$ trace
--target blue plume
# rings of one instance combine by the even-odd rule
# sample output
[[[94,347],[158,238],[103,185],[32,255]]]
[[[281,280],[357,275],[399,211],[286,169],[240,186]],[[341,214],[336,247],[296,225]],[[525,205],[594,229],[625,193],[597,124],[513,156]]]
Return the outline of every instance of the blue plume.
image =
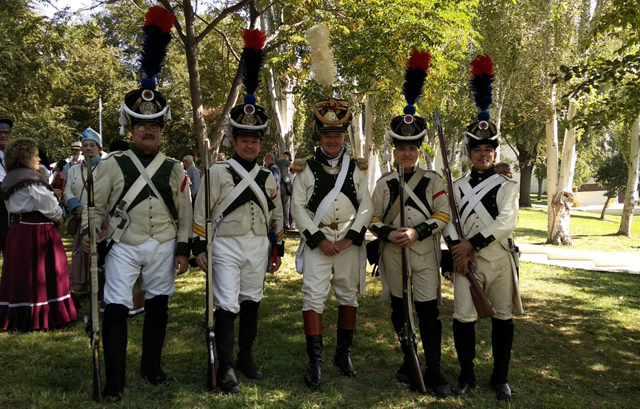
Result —
[[[474,95],[474,100],[477,107],[482,111],[487,111],[492,103],[492,84],[494,80],[494,75],[484,74],[473,76],[471,80],[471,90]]]
[[[414,105],[422,93],[422,89],[424,85],[427,75],[427,71],[419,68],[406,68],[405,75],[405,81],[403,85],[403,94],[408,105]]]
[[[143,26],[143,46],[142,55],[140,59],[141,66],[147,78],[143,82],[142,86],[146,88],[155,89],[155,76],[161,71],[171,37],[171,32],[163,32],[161,27],[154,25]],[[153,81],[152,87],[148,87]]]
[[[244,104],[256,105],[256,99],[254,95],[252,94],[246,94],[244,98]]]

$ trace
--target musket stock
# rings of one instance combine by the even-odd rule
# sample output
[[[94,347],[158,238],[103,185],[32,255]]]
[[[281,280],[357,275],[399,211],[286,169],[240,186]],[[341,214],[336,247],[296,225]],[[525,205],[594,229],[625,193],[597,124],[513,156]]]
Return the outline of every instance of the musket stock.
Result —
[[[443,163],[445,176],[449,193],[448,197],[451,210],[451,222],[454,226],[457,234],[459,238],[463,238],[462,230],[459,213],[455,199],[454,190],[451,172],[446,149],[440,116],[437,108],[434,113]],[[491,303],[484,293],[480,285],[477,280],[475,273],[475,266],[471,261],[467,268],[467,272],[466,276],[470,283],[470,290],[473,302],[477,312],[478,316],[482,318],[495,315],[496,312]]]

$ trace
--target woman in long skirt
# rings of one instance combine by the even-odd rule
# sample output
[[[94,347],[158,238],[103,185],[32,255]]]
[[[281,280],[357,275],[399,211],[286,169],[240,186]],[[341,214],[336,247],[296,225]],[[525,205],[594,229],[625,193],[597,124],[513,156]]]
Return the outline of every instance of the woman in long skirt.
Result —
[[[1,186],[2,195],[10,215],[10,223],[0,281],[0,330],[16,330],[24,332],[36,330],[47,330],[65,325],[77,319],[77,313],[70,295],[68,262],[58,228],[62,222],[62,212],[53,191],[45,177],[38,172],[39,165],[38,148],[35,140],[26,138],[11,142],[6,151],[6,165],[8,172]]]

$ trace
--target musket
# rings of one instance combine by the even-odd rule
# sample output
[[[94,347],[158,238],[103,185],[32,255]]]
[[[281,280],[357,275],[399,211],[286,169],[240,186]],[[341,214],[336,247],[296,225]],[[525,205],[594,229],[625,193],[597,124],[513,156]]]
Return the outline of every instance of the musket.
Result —
[[[403,317],[404,321],[400,341],[405,344],[407,353],[410,354],[409,370],[410,386],[411,390],[416,390],[422,393],[426,393],[426,389],[417,354],[417,341],[415,333],[415,328],[413,320],[412,302],[412,283],[410,267],[407,260],[407,248],[401,247],[401,264],[403,279]],[[399,192],[401,228],[406,227],[404,192],[405,187],[404,168],[403,164],[398,164],[399,184]]]
[[[99,316],[98,293],[99,288],[98,269],[98,259],[96,229],[95,214],[94,191],[94,179],[91,158],[87,156],[87,177],[86,181],[88,197],[88,203],[87,207],[89,226],[90,252],[89,254],[90,266],[90,299],[91,313],[90,317],[85,316],[84,321],[86,325],[86,330],[91,340],[92,362],[92,396],[95,401],[100,401],[102,397],[99,348],[100,342],[100,329]]]
[[[437,128],[443,163],[445,176],[449,193],[448,197],[451,210],[451,222],[454,226],[457,234],[459,238],[463,238],[463,236],[459,213],[455,199],[453,182],[449,163],[447,153],[439,111],[435,109],[434,114]],[[470,290],[473,302],[477,312],[478,316],[482,318],[495,315],[496,311],[489,300],[486,296],[477,280],[475,273],[475,265],[472,261],[468,263],[466,276],[470,283]]]
[[[214,234],[211,210],[211,193],[209,163],[209,141],[204,139],[204,149],[205,155],[203,156],[205,195],[205,218],[207,266],[206,279],[206,297],[205,324],[204,328],[207,351],[208,356],[207,361],[207,372],[206,385],[208,390],[212,391],[216,388],[217,384],[215,365],[214,343],[215,339],[214,324],[214,302],[212,290],[213,286],[213,268],[212,255]]]

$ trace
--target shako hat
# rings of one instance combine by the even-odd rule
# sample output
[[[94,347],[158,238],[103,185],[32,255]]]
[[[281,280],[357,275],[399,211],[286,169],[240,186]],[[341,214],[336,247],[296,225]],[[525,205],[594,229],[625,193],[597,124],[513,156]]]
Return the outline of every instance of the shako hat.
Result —
[[[306,31],[306,37],[311,47],[312,71],[316,80],[325,87],[328,97],[326,100],[318,101],[313,107],[313,111],[314,115],[312,136],[315,141],[319,140],[319,134],[327,132],[347,132],[349,126],[352,118],[351,108],[346,100],[333,97],[333,85],[337,78],[337,70],[334,62],[334,58],[329,46],[329,28],[325,25],[318,25],[311,28]]]
[[[426,51],[419,50],[414,48],[411,53],[409,59],[406,64],[405,75],[405,79],[402,91],[407,105],[404,107],[403,114],[395,117],[391,120],[390,129],[385,135],[386,140],[392,139],[394,146],[403,145],[414,145],[420,147],[422,144],[427,131],[425,119],[415,115],[416,111],[415,104],[422,94],[423,89],[431,59],[431,55]]]
[[[159,6],[153,6],[147,11],[143,28],[143,46],[140,60],[140,64],[145,76],[141,82],[139,88],[126,94],[124,102],[120,108],[120,117],[119,122],[121,126],[120,133],[124,136],[126,124],[132,126],[139,122],[154,123],[162,127],[166,120],[171,120],[171,111],[164,96],[156,88],[156,75],[161,71],[171,37],[171,32],[174,22],[174,15],[164,8]]]
[[[472,68],[472,78],[470,84],[474,99],[476,105],[480,111],[477,115],[477,121],[469,125],[464,133],[465,137],[463,144],[463,156],[466,156],[471,150],[480,145],[485,144],[491,145],[494,149],[498,148],[500,141],[500,136],[494,123],[490,121],[489,109],[492,102],[492,84],[494,80],[493,63],[490,57],[486,54],[477,56],[470,64]]]
[[[255,93],[260,86],[261,78],[260,73],[264,63],[265,55],[264,49],[266,41],[266,34],[260,30],[256,29],[244,29],[243,34],[244,47],[241,58],[242,70],[242,79],[246,94],[242,104],[236,106],[231,110],[227,130],[227,135],[236,138],[240,135],[247,136],[253,136],[263,139],[266,130],[268,126],[268,117],[265,109],[256,103]]]

